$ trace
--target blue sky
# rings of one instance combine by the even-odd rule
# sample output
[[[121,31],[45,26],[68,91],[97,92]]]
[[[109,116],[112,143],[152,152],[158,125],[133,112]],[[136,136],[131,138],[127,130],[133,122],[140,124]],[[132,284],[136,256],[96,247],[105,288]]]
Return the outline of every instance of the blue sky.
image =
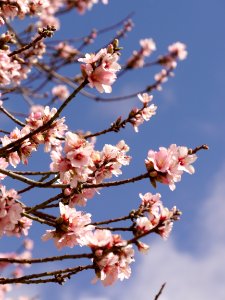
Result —
[[[167,46],[177,41],[185,43],[188,49],[188,59],[180,63],[175,71],[175,77],[165,84],[161,92],[154,92],[154,102],[158,107],[156,116],[140,128],[139,134],[134,133],[133,128],[129,127],[117,134],[110,134],[99,139],[97,144],[100,149],[104,143],[115,143],[123,138],[130,146],[133,161],[130,167],[124,168],[124,178],[144,172],[143,162],[149,148],[157,150],[159,146],[167,147],[172,143],[193,147],[205,143],[209,145],[209,151],[198,153],[199,158],[195,164],[196,174],[192,176],[184,176],[173,193],[166,186],[158,185],[157,192],[162,193],[162,199],[169,208],[176,204],[183,212],[182,220],[175,224],[171,237],[166,243],[158,237],[149,237],[150,249],[148,256],[142,256],[137,253],[131,279],[104,289],[101,284],[90,285],[93,274],[88,272],[77,276],[63,286],[35,287],[29,293],[40,293],[42,299],[46,299],[54,294],[56,299],[100,300],[129,299],[152,299],[163,282],[168,282],[161,300],[173,299],[225,300],[224,281],[225,277],[224,240],[225,226],[224,222],[225,200],[224,180],[225,176],[224,134],[225,122],[225,20],[224,16],[225,2],[221,0],[214,1],[192,0],[187,1],[177,0],[165,1],[161,0],[123,1],[109,0],[109,6],[97,5],[83,16],[79,16],[76,12],[72,12],[69,17],[62,19],[61,31],[55,34],[55,38],[66,37],[75,37],[86,34],[94,27],[98,29],[115,23],[134,11],[134,28],[121,43],[123,47],[121,61],[125,62],[134,49],[139,49],[139,40],[143,38],[153,38],[157,46],[157,52],[153,58],[166,52]],[[120,115],[126,116],[132,107],[138,105],[138,100],[134,99],[127,101],[108,103],[96,103],[89,99],[81,96],[66,111],[71,130],[82,129],[94,131],[104,129]],[[85,210],[91,211],[96,220],[109,216],[122,215],[137,205],[139,192],[144,193],[150,191],[154,192],[147,180],[134,185],[115,188],[101,191],[101,195],[90,201]],[[158,68],[142,70],[125,75],[122,80],[113,86],[113,96],[139,91],[153,80],[153,75],[157,72]],[[40,239],[36,237],[36,249],[33,256],[42,256],[53,248],[51,243],[40,244]],[[106,43],[110,35],[98,38],[96,45],[90,45],[88,50],[93,51]],[[36,229],[31,234],[41,233],[44,229]],[[0,242],[3,248],[7,247],[5,239]],[[74,66],[75,75],[79,70]]]

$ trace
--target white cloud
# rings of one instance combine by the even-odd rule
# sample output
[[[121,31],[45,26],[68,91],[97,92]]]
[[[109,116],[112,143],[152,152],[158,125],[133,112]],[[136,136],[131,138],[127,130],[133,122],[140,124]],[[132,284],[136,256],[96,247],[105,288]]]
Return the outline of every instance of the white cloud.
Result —
[[[151,245],[151,251],[147,256],[143,256],[136,267],[131,278],[127,284],[122,289],[120,284],[106,289],[104,291],[109,300],[119,299],[119,300],[142,299],[154,299],[155,294],[157,293],[163,282],[168,282],[159,300],[209,300],[213,299],[220,300],[225,300],[225,257],[224,253],[225,247],[225,186],[224,182],[225,178],[225,165],[220,172],[219,172],[209,188],[209,195],[205,202],[204,206],[200,210],[197,219],[195,223],[201,233],[198,238],[195,246],[201,250],[196,253],[192,253],[178,249],[171,238],[165,244],[160,240]],[[82,296],[79,300],[83,300]],[[88,298],[94,300],[95,298]]]

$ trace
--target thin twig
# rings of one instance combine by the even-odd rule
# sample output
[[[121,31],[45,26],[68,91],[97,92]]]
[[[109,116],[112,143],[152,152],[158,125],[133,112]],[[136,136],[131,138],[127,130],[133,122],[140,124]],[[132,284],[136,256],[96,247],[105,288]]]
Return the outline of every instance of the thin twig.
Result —
[[[154,300],[158,300],[159,296],[161,295],[166,284],[167,283],[163,283],[159,291],[155,297]]]

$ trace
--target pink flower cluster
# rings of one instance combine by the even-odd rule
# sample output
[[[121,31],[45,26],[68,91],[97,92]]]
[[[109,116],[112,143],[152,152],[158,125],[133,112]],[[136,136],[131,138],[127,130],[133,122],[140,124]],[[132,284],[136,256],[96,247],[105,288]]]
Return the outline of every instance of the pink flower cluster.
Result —
[[[130,157],[126,155],[126,152],[130,150],[124,141],[120,141],[116,146],[106,144],[101,152],[94,150],[94,145],[76,134],[68,131],[65,135],[65,142],[64,149],[58,148],[51,152],[51,158],[53,162],[51,163],[50,168],[52,171],[60,173],[60,181],[64,184],[69,184],[73,188],[77,188],[78,182],[101,183],[105,178],[110,178],[114,175],[117,176],[121,174],[121,169],[122,165],[129,165]],[[88,192],[84,191],[83,197],[87,193],[92,195],[92,192]],[[80,202],[84,204],[85,200],[79,199]],[[69,194],[69,190],[67,190],[67,194]],[[76,202],[75,198],[72,202]]]
[[[146,166],[150,176],[151,181],[154,186],[156,185],[156,181],[166,184],[168,184],[171,190],[175,190],[175,183],[181,181],[181,176],[184,171],[190,174],[194,174],[194,167],[191,165],[197,158],[196,154],[189,154],[188,148],[184,146],[177,146],[176,144],[172,144],[169,148],[160,147],[158,152],[151,150],[149,150],[147,158],[145,161]]]
[[[10,0],[3,0],[0,7],[0,24],[4,25],[4,20],[2,17],[4,16],[7,20],[8,18],[13,19],[16,17],[18,17],[22,19],[27,15],[36,15],[40,13],[46,6],[46,4],[49,5],[49,1],[47,0],[16,0],[18,1]]]
[[[146,216],[138,217],[136,221],[136,234],[137,236],[151,231],[155,231],[157,233],[165,239],[167,239],[172,229],[173,225],[173,221],[179,219],[180,213],[175,206],[169,211],[168,208],[164,207],[161,201],[161,195],[158,193],[154,195],[150,193],[146,193],[145,195],[140,194],[140,198],[142,199],[142,208],[144,212],[145,210]]]
[[[20,81],[20,80],[25,78],[26,76],[21,71],[21,67],[20,63],[16,60],[8,56],[9,52],[10,51],[1,50],[0,48],[0,86],[4,86],[14,83],[18,84]]]
[[[86,10],[90,10],[95,3],[96,5],[99,1],[100,0],[76,0],[74,1],[69,0],[65,1],[67,2],[69,7],[76,7],[76,9],[77,9],[79,13],[83,14]],[[101,0],[102,3],[104,4],[108,4],[108,0]]]
[[[141,109],[135,108],[130,112],[131,119],[130,123],[133,125],[135,132],[138,132],[138,126],[140,126],[145,121],[149,121],[152,116],[156,114],[156,112],[157,106],[156,106],[153,104],[152,103],[149,107],[148,105],[151,100],[152,100],[153,96],[149,95],[146,93],[142,94],[138,94],[138,97],[143,104],[143,108]]]
[[[69,8],[75,7],[79,13],[83,14],[87,9],[90,10],[94,4],[96,4],[100,1],[96,0],[73,0],[75,1],[67,0],[16,0],[18,1],[10,0],[2,0],[0,6],[0,26],[5,23],[4,18],[9,19],[14,19],[16,16],[22,19],[26,16],[39,16],[39,20],[36,25],[39,27],[46,27],[47,25],[51,25],[58,29],[59,29],[60,25],[59,19],[55,17],[55,13],[57,13],[61,7],[65,6]],[[108,0],[100,0],[104,4],[108,4]]]
[[[23,233],[23,235],[27,235],[29,229],[32,223],[32,222],[25,217],[21,217],[21,213],[23,212],[23,209],[20,203],[15,202],[20,198],[17,193],[14,189],[6,190],[5,186],[0,186],[0,235],[1,237],[4,233],[5,234],[9,236],[15,236],[20,237]]]
[[[67,99],[69,95],[69,91],[67,87],[68,86],[62,85],[58,85],[52,88],[52,92],[53,96],[54,96],[60,99],[61,100],[65,100]]]
[[[43,55],[46,51],[46,45],[41,41],[37,43],[32,47],[32,48],[25,51],[23,51],[22,56],[27,65],[31,68],[32,64],[34,64],[40,59],[42,59]],[[36,37],[33,38],[33,39],[34,40]]]
[[[114,283],[117,279],[122,280],[129,278],[131,273],[130,263],[134,262],[134,251],[131,245],[127,245],[126,241],[122,240],[121,235],[112,235],[111,231],[107,230],[97,230],[87,233],[84,238],[84,243],[91,248],[94,255],[94,263],[98,268],[96,272],[97,279],[101,280],[104,286],[110,285]]]
[[[84,213],[61,203],[59,204],[60,210],[60,217],[56,220],[57,225],[55,230],[47,230],[46,233],[42,236],[42,240],[46,241],[53,238],[56,246],[59,250],[66,246],[71,247],[71,248],[78,244],[83,247],[83,239],[85,235],[89,232],[94,229],[94,225],[87,225],[91,223],[91,215]]]
[[[16,59],[13,57],[9,57],[10,51],[8,45],[4,44],[8,50],[4,50],[0,49],[0,86],[4,86],[12,84],[18,84],[23,80],[27,78],[27,74],[31,71],[31,66],[38,61],[39,58],[40,60],[45,52],[45,44],[41,41],[37,43],[32,47],[33,48],[27,50],[22,53],[20,57]],[[2,36],[4,40],[7,40],[7,34],[3,34],[1,37],[2,39]]]
[[[26,164],[28,163],[28,158],[33,151],[36,151],[39,144],[45,144],[45,151],[48,152],[53,149],[60,146],[61,142],[60,138],[61,139],[64,135],[65,130],[67,130],[67,127],[64,123],[64,118],[54,121],[49,128],[42,132],[42,131],[23,141],[20,145],[19,150],[10,152],[5,159],[0,161],[1,165],[6,167],[6,161],[8,162],[15,168],[21,161]],[[50,109],[47,105],[43,110],[40,109],[32,112],[26,120],[26,125],[21,129],[15,128],[9,135],[5,135],[1,140],[3,147],[25,136],[34,130],[42,126],[50,120],[55,114],[57,110],[54,108]]]
[[[144,59],[152,54],[152,52],[156,50],[156,45],[153,39],[143,39],[139,41],[141,48],[139,51],[133,51],[133,53],[132,57],[130,57],[127,63],[127,67],[130,68],[139,68],[143,67],[144,63]]]
[[[159,58],[158,62],[164,66],[170,69],[175,69],[177,65],[177,60],[182,60],[186,59],[187,55],[186,45],[180,42],[176,42],[168,47],[169,54],[166,55]]]
[[[57,49],[57,55],[62,58],[69,60],[73,58],[73,57],[79,53],[79,51],[72,46],[70,45],[66,42],[61,42],[56,46],[55,47],[56,51]]]
[[[83,75],[88,81],[91,88],[95,88],[101,93],[105,92],[106,93],[111,93],[112,89],[111,86],[115,81],[117,77],[116,74],[121,68],[117,62],[119,57],[118,53],[111,53],[112,48],[110,44],[107,50],[106,48],[102,49],[96,54],[86,54],[84,58],[77,59],[80,62],[86,63],[81,65],[81,70]]]

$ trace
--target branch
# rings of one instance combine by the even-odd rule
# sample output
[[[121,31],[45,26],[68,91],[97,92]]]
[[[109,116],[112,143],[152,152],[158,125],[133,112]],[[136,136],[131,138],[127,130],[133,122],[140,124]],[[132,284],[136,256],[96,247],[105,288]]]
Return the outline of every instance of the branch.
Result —
[[[73,275],[84,270],[90,269],[94,269],[94,265],[88,265],[84,266],[80,266],[72,268],[68,268],[63,270],[58,270],[50,272],[46,272],[28,275],[16,278],[0,278],[0,284],[16,283],[31,284],[36,283],[57,282],[61,284],[64,282],[64,278],[69,278],[70,275]],[[32,280],[33,279],[44,277],[49,277],[52,276],[54,277],[48,279]],[[64,274],[63,278],[59,275]],[[61,281],[58,279],[62,279]]]
[[[53,33],[56,29],[55,30],[54,26],[48,26],[45,28],[41,29],[38,31],[39,35],[38,37],[33,40],[33,41],[26,45],[22,47],[21,48],[14,51],[7,55],[10,57],[14,56],[27,50],[32,47],[33,47],[39,42],[43,39],[48,37],[52,37]]]
[[[61,261],[67,259],[75,259],[88,258],[92,258],[94,254],[90,253],[85,253],[83,254],[66,255],[49,257],[42,258],[30,259],[26,259],[8,258],[1,258],[0,256],[0,262],[4,262],[22,264],[27,264],[44,263],[48,262]]]
[[[155,297],[154,300],[158,300],[159,296],[161,295],[164,288],[166,284],[167,283],[163,283],[159,291]]]

